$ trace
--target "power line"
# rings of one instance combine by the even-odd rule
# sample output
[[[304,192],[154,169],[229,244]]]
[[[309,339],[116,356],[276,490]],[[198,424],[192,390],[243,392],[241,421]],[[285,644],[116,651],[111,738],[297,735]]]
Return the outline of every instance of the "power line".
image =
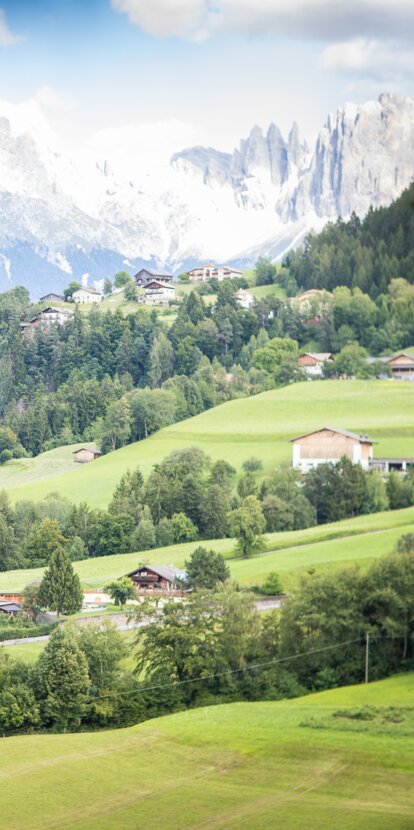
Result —
[[[117,697],[121,695],[131,695],[154,690],[182,686],[191,683],[195,683],[228,675],[232,675],[255,669],[299,659],[311,655],[320,653],[358,642],[361,643],[361,637],[352,639],[316,649],[311,650],[286,657],[279,658],[261,663],[252,664],[238,669],[231,669],[220,672],[179,681],[179,680],[166,683],[154,685],[131,690],[111,692],[101,695],[97,695],[95,699],[98,698],[105,699],[111,697]]]

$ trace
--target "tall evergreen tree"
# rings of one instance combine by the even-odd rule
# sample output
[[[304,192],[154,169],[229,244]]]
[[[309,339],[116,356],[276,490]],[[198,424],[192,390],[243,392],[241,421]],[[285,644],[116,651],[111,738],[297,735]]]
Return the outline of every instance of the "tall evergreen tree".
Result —
[[[45,724],[50,726],[52,730],[61,731],[78,728],[87,711],[88,701],[88,694],[91,683],[88,672],[88,664],[85,654],[80,648],[75,635],[70,629],[59,627],[51,636],[47,645],[37,663],[35,680],[40,701],[42,719]]]
[[[74,571],[69,555],[63,548],[59,547],[53,553],[50,560],[49,566],[45,572],[43,578],[39,591],[39,601],[40,605],[46,607],[52,611],[56,611],[57,615],[64,614],[73,614],[81,609],[83,601],[83,595],[79,578]]]

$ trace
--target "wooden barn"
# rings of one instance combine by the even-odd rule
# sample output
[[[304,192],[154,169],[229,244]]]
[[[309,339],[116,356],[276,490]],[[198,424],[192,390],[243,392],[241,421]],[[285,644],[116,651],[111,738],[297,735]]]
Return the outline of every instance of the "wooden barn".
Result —
[[[414,353],[402,353],[395,355],[387,360],[385,365],[391,370],[393,378],[398,379],[414,380]]]
[[[360,464],[363,469],[368,470],[373,456],[373,448],[374,442],[365,435],[351,432],[343,429],[326,427],[292,439],[293,451],[293,467],[305,473],[321,464],[330,463],[336,463],[344,456],[348,458],[355,464]]]
[[[183,591],[178,581],[186,578],[186,572],[178,569],[171,565],[143,565],[127,574],[136,587],[138,593],[159,593],[181,595]]]
[[[96,449],[83,447],[73,452],[74,457],[74,461],[78,463],[88,463],[100,457],[102,453]]]
[[[65,302],[65,297],[62,295],[52,292],[51,292],[41,297],[40,298],[40,302],[52,303],[56,303],[57,302],[61,303]]]

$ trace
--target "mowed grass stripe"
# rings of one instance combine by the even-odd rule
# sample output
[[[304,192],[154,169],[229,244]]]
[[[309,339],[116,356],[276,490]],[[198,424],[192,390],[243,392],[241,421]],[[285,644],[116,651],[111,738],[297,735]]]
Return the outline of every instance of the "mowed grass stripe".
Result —
[[[234,400],[165,429],[145,440],[128,446],[84,466],[74,464],[71,470],[55,471],[45,454],[33,460],[30,467],[6,464],[0,468],[0,489],[6,486],[13,501],[20,499],[40,499],[54,490],[75,502],[86,501],[93,507],[106,507],[118,481],[127,468],[140,467],[147,476],[155,463],[160,463],[171,451],[188,446],[199,446],[213,461],[222,457],[239,470],[247,458],[255,456],[262,460],[265,474],[269,474],[278,464],[289,464],[291,460],[290,439],[302,433],[328,425],[366,432],[379,443],[375,447],[376,455],[414,456],[414,385],[387,381],[314,381],[289,386],[252,397]],[[69,454],[73,448],[65,448]]]
[[[6,739],[7,751],[0,754],[0,804],[3,822],[15,830],[118,830],[211,830],[215,828],[251,830],[331,829],[334,816],[335,830],[410,830],[414,808],[414,792],[411,784],[414,767],[414,738],[396,729],[384,734],[365,724],[360,732],[347,732],[340,729],[310,729],[303,725],[313,716],[324,718],[343,706],[411,706],[414,689],[413,674],[377,683],[326,692],[291,701],[229,704],[184,712],[126,729],[91,734],[26,736]]]

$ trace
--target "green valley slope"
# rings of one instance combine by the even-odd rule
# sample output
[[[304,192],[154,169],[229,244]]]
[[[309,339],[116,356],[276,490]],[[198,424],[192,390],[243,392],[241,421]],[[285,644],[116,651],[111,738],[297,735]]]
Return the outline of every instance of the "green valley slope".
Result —
[[[71,471],[60,473],[48,468],[44,455],[36,458],[29,470],[26,463],[0,467],[0,489],[6,486],[12,499],[40,499],[54,490],[74,501],[86,501],[93,507],[106,507],[117,483],[126,469],[139,465],[144,474],[148,474],[153,466],[174,450],[191,445],[201,447],[212,459],[223,458],[240,470],[243,461],[254,455],[263,461],[265,473],[269,473],[276,465],[290,463],[291,455],[290,439],[299,434],[327,425],[365,432],[378,442],[375,451],[377,455],[414,455],[414,385],[387,381],[318,381],[297,384],[251,397],[235,400],[162,430],[148,439],[128,446],[84,466],[74,466]]]
[[[229,704],[184,712],[123,730],[79,734],[27,736],[3,739],[3,751],[0,756],[0,809],[4,826],[19,830],[162,830],[271,830],[385,830],[412,830],[414,809],[414,720],[412,707],[414,680],[413,673],[366,686],[344,688],[289,701]],[[371,720],[354,719],[355,707],[375,706]]]
[[[403,510],[367,515],[327,525],[283,533],[269,533],[265,535],[266,550],[248,559],[235,558],[235,541],[231,539],[213,540],[201,543],[221,553],[228,561],[231,573],[240,585],[247,588],[262,584],[270,572],[277,571],[280,575],[284,590],[291,591],[297,583],[300,576],[311,569],[336,568],[354,563],[364,568],[375,558],[392,552],[399,537],[405,533],[414,533],[414,506]],[[177,567],[182,567],[198,543],[193,542],[158,549],[126,554],[92,558],[74,563],[74,567],[80,577],[83,586],[93,588],[102,587],[110,581],[126,574],[142,563],[165,564],[173,563]],[[43,568],[7,571],[0,574],[0,592],[20,592],[29,583],[41,577]]]

